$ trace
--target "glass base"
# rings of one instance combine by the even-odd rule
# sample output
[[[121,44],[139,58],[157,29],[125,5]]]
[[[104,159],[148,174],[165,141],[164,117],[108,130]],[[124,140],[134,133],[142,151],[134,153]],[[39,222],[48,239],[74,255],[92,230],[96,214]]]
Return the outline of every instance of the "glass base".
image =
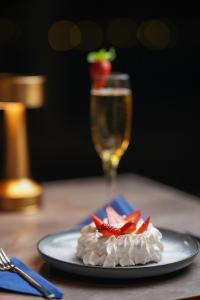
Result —
[[[33,214],[31,213],[35,213],[39,210],[41,203],[42,188],[39,184],[28,178],[23,178],[21,179],[9,179],[1,180],[0,183],[0,210],[3,211],[23,212]]]

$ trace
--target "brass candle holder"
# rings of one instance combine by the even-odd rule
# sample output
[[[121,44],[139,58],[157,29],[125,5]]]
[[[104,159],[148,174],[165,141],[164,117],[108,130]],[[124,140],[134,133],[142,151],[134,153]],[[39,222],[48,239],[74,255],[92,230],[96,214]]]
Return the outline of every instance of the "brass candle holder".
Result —
[[[30,177],[29,158],[28,151],[26,125],[26,108],[36,108],[42,106],[44,99],[44,88],[45,78],[42,76],[22,76],[11,74],[0,74],[0,107],[3,111],[4,117],[4,133],[5,137],[4,158],[4,168],[3,177],[0,181],[0,210],[7,211],[22,211],[30,213],[37,211],[41,203],[42,187]]]

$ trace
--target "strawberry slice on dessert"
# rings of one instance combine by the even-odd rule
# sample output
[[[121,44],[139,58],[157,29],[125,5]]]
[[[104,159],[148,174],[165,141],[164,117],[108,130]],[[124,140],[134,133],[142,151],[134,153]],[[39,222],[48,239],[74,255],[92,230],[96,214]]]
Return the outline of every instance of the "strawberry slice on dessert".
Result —
[[[99,89],[104,87],[107,79],[112,69],[112,66],[111,61],[112,61],[116,58],[115,50],[116,49],[112,48],[108,51],[104,49],[100,49],[99,51],[95,52],[90,52],[87,57],[87,60],[90,64],[90,74],[92,81],[94,90],[95,89]]]
[[[121,235],[121,233],[120,229],[114,227],[109,224],[107,224],[103,223],[101,226],[99,231],[102,233],[103,237],[111,236],[113,235],[117,237],[120,235]]]
[[[121,235],[122,234],[128,234],[133,232],[133,230],[134,232],[136,228],[136,224],[130,221],[126,223],[120,228]]]
[[[150,216],[146,218],[141,226],[137,229],[136,234],[140,234],[147,230],[148,226],[150,222]]]
[[[116,225],[122,223],[123,225],[124,221],[123,217],[118,214],[111,206],[107,206],[109,207],[106,207],[106,211],[108,222],[111,225]]]
[[[94,216],[93,214],[92,219],[96,226],[98,230],[100,229],[103,223],[102,220],[95,215]]]
[[[142,214],[141,210],[138,210],[134,211],[128,214],[125,218],[126,221],[131,221],[136,224],[137,224],[140,219],[140,218]]]

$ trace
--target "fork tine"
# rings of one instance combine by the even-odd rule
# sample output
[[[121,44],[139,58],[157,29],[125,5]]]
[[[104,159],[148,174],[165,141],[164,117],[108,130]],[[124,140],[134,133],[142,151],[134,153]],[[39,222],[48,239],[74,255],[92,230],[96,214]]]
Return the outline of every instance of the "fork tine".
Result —
[[[0,256],[1,262],[3,267],[8,269],[9,267],[10,269],[10,265],[5,258],[3,254],[5,253],[1,251],[4,249],[0,249]]]
[[[1,257],[0,259],[0,271],[5,269],[5,268],[1,261]]]
[[[0,265],[4,270],[6,268],[6,264],[1,253],[0,254]]]
[[[2,255],[7,264],[10,264],[11,263],[10,260],[5,253],[1,247],[0,252]]]
[[[1,257],[1,253],[0,255],[0,266],[3,266],[3,262]]]

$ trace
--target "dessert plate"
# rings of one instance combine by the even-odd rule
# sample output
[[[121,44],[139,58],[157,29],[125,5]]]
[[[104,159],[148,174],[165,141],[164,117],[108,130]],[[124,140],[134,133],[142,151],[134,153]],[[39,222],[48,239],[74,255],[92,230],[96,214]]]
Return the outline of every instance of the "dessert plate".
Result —
[[[197,241],[188,235],[165,229],[159,229],[163,236],[164,251],[162,256],[162,260],[158,263],[149,263],[145,265],[141,265],[124,267],[107,268],[100,266],[90,266],[84,265],[82,261],[75,256],[77,240],[80,235],[79,230],[75,229],[71,229],[46,236],[38,242],[38,251],[47,263],[52,266],[64,271],[80,275],[107,278],[142,278],[162,275],[182,269],[191,264],[193,260],[198,253],[199,249],[199,245]]]

